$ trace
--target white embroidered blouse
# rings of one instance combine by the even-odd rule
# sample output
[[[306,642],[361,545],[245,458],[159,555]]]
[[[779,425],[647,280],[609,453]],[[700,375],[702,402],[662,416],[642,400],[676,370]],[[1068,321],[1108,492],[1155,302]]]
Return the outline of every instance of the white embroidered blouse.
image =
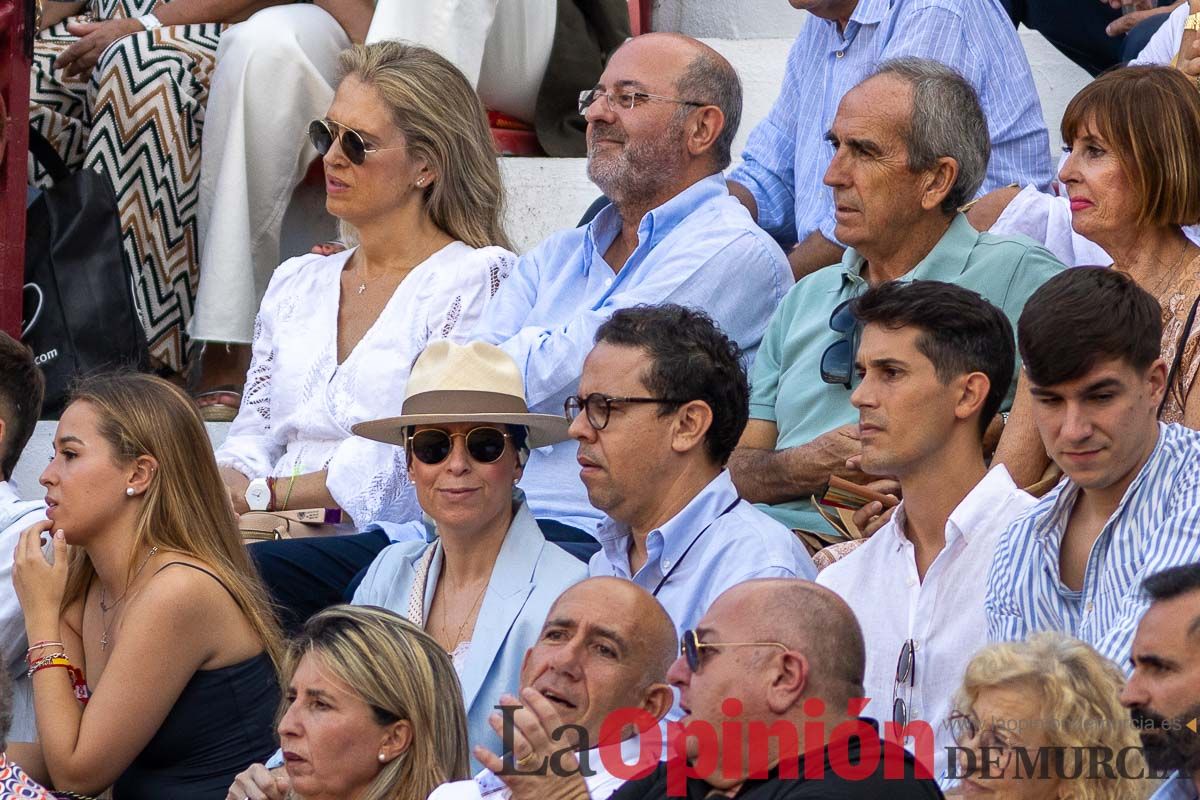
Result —
[[[419,518],[422,513],[407,477],[403,449],[353,436],[350,427],[362,421],[399,415],[411,366],[428,342],[442,338],[465,342],[517,258],[499,246],[476,249],[455,241],[421,263],[401,282],[377,319],[340,366],[337,362],[337,318],[341,295],[340,276],[354,249],[326,257],[310,254],[288,260],[276,269],[264,297],[255,324],[250,367],[239,412],[216,456],[218,464],[240,471],[251,479],[270,476],[283,478],[326,470],[328,491],[360,529],[374,520],[401,522]]]

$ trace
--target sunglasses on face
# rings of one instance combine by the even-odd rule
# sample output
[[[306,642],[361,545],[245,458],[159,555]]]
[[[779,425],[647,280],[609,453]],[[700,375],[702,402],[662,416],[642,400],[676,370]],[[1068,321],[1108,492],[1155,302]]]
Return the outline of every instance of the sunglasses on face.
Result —
[[[338,140],[342,151],[353,164],[360,165],[364,163],[366,154],[386,150],[401,149],[397,147],[371,147],[366,144],[361,134],[354,130],[331,120],[314,120],[309,125],[308,136],[315,149],[323,157],[329,152],[335,140]],[[340,140],[337,131],[341,131]]]
[[[832,384],[841,384],[848,389],[852,388],[855,376],[854,360],[857,352],[861,328],[851,309],[853,299],[849,299],[836,306],[830,317],[829,326],[835,333],[841,334],[841,338],[826,349],[821,358],[820,369],[822,381]]]
[[[709,649],[719,652],[721,648],[742,647],[777,647],[786,652],[789,648],[784,644],[777,642],[713,642],[707,643],[699,641],[695,630],[684,630],[680,643],[680,653],[685,659],[690,671],[694,674],[699,673],[701,664],[701,651]]]
[[[407,442],[408,449],[412,456],[422,463],[430,465],[440,464],[448,458],[453,448],[453,440],[457,437],[464,438],[469,457],[477,463],[490,464],[499,460],[504,453],[510,434],[493,427],[477,427],[465,433],[451,433],[438,429],[425,429],[409,436]]]

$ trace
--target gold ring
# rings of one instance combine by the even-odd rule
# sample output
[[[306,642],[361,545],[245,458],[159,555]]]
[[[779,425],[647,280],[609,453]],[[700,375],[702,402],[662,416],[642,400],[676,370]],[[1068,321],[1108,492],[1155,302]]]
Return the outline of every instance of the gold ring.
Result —
[[[523,770],[532,763],[537,757],[537,753],[532,750],[529,754],[517,760],[516,765],[517,768]]]

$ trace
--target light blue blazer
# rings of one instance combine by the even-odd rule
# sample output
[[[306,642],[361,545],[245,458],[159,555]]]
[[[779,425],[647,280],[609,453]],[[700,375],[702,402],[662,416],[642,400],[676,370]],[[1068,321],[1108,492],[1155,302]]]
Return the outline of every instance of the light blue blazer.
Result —
[[[587,565],[544,538],[521,494],[517,491],[518,509],[498,555],[484,596],[460,679],[467,716],[470,745],[482,745],[496,753],[502,753],[500,738],[487,722],[502,693],[516,694],[520,686],[520,670],[525,651],[536,642],[550,607],[564,590],[587,577]],[[400,542],[386,547],[374,560],[354,596],[353,604],[381,606],[405,616],[417,567],[426,550],[436,542],[436,531],[428,525],[425,541]],[[442,564],[442,552],[439,548],[430,566],[424,601],[424,616],[427,620]],[[472,773],[482,768],[472,756]]]

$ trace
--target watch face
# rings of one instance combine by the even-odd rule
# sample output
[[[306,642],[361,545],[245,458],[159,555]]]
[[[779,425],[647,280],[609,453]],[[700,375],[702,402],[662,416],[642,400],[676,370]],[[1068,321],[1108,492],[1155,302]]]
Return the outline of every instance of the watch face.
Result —
[[[264,479],[257,479],[251,482],[247,489],[245,496],[249,507],[254,510],[266,510],[269,500],[269,488]]]

